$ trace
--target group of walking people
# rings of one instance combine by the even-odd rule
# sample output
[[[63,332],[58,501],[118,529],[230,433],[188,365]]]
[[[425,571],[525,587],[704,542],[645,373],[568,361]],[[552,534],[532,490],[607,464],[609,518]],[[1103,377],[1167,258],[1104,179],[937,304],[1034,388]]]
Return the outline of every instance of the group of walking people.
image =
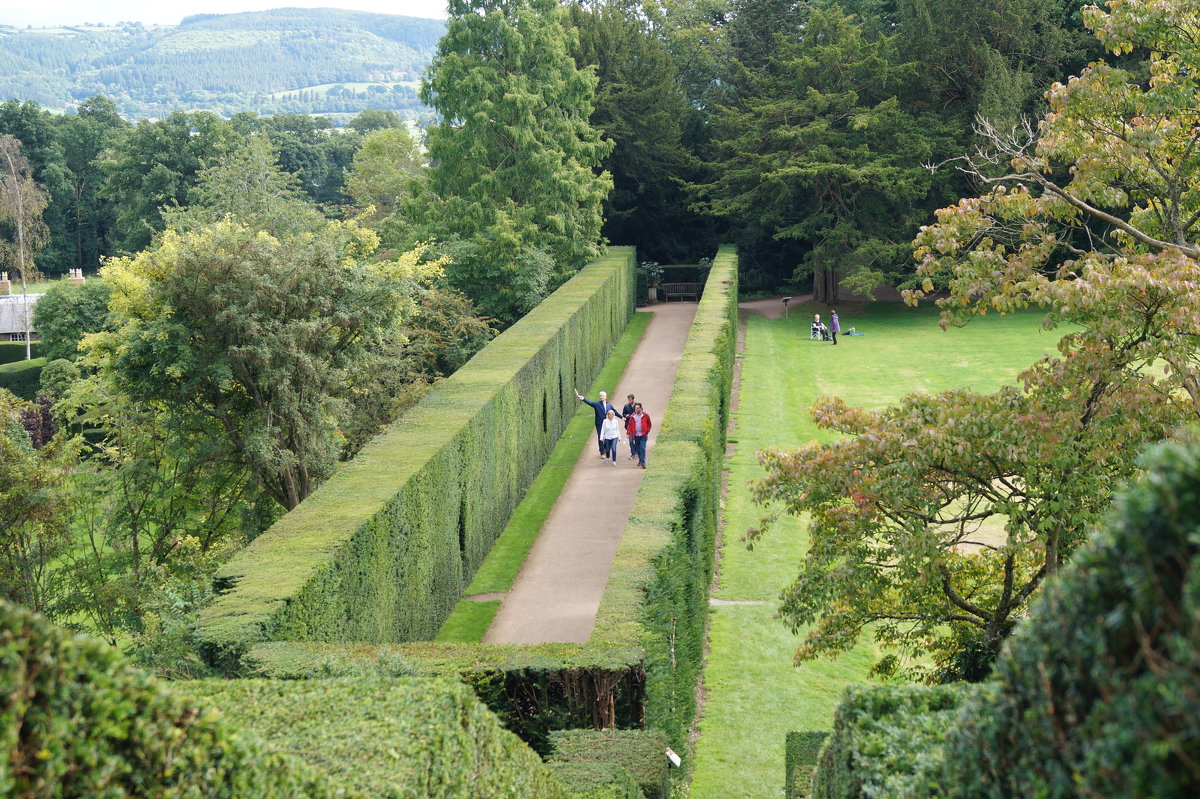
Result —
[[[618,444],[622,437],[622,427],[628,438],[630,449],[629,459],[638,461],[637,466],[646,469],[646,449],[648,436],[652,426],[652,421],[640,402],[636,402],[633,394],[627,395],[627,402],[619,413],[607,399],[607,393],[602,391],[597,401],[591,401],[576,391],[577,398],[593,408],[600,455],[601,459],[610,458],[613,467],[617,467],[618,453]]]

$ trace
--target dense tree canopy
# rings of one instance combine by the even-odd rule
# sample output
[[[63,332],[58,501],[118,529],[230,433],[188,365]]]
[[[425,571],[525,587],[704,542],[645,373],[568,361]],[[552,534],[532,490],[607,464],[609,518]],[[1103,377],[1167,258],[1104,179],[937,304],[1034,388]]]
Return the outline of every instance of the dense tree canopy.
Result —
[[[1200,332],[1200,271],[1195,196],[1200,187],[1196,121],[1200,31],[1188,3],[1126,2],[1086,15],[1099,40],[1117,54],[1139,47],[1150,54],[1149,82],[1099,61],[1049,92],[1050,109],[1034,139],[1024,143],[985,127],[999,158],[965,161],[987,192],[944,209],[915,241],[925,287],[908,294],[914,301],[941,284],[950,290],[940,301],[944,325],[963,323],[972,315],[1038,305],[1046,311],[1045,326],[1069,325],[1054,355],[1023,373],[1020,386],[985,397],[963,391],[908,398],[899,406],[872,414],[823,400],[815,409],[817,421],[852,437],[832,444],[765,456],[769,474],[756,489],[761,500],[783,500],[788,511],[813,513],[814,543],[783,611],[794,625],[817,622],[799,656],[844,649],[873,621],[878,636],[912,654],[934,650],[949,674],[976,676],[984,672],[1029,596],[1072,555],[1117,481],[1134,473],[1130,451],[1200,416],[1196,337]],[[1011,160],[1011,171],[998,174],[996,161]],[[969,540],[979,548],[974,554],[961,551]]]
[[[590,70],[578,68],[571,56],[571,36],[563,24],[564,10],[554,0],[452,0],[446,33],[422,89],[422,99],[437,109],[444,120],[429,130],[430,173],[427,192],[418,195],[413,211],[417,238],[451,241],[454,264],[448,273],[453,285],[474,298],[485,311],[511,323],[600,251],[603,202],[612,186],[611,177],[596,170],[612,148],[589,123],[597,80]]]

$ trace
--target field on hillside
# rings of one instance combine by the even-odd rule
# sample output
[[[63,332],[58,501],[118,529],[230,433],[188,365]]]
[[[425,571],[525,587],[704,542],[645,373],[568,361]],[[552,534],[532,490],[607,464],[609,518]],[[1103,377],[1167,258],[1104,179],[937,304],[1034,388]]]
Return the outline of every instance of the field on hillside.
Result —
[[[843,330],[853,327],[864,336],[839,335],[839,345],[809,340],[809,323],[817,310],[827,319],[827,308],[793,307],[787,319],[771,320],[759,315],[748,316],[739,397],[731,439],[737,450],[728,460],[728,488],[724,516],[724,541],[715,600],[756,603],[711,607],[710,655],[705,675],[706,704],[700,727],[690,799],[767,799],[781,795],[784,777],[784,737],[789,730],[826,730],[844,685],[865,680],[877,652],[868,640],[843,657],[792,665],[792,655],[799,640],[775,615],[779,592],[794,578],[808,539],[804,520],[786,517],[750,552],[737,540],[764,512],[750,502],[748,481],[763,475],[754,453],[769,447],[794,447],[811,440],[827,440],[830,434],[815,429],[806,410],[820,394],[840,395],[853,404],[879,408],[910,392],[934,392],[963,386],[986,392],[1014,379],[1021,370],[1055,347],[1059,333],[1042,331],[1038,312],[986,317],[957,330],[940,331],[935,309],[882,304],[839,308]]]

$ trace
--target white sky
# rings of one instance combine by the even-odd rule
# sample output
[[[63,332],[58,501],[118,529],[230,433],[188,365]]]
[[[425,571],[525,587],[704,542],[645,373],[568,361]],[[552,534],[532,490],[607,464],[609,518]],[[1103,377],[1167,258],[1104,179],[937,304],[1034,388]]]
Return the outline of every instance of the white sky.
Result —
[[[426,18],[446,18],[446,0],[273,0],[136,0],[106,0],[100,4],[92,0],[36,0],[32,2],[5,0],[0,5],[0,24],[39,27],[88,23],[114,23],[120,21],[135,21],[150,24],[178,24],[184,16],[202,13],[231,13],[266,10],[280,7],[339,8]]]

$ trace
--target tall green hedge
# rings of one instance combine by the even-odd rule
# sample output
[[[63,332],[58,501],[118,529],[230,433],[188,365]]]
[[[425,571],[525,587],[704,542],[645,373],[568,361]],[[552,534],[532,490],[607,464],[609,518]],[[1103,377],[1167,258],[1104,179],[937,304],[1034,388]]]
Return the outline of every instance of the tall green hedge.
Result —
[[[27,359],[26,358],[25,342],[0,342],[0,364],[10,363]],[[31,343],[32,358],[37,358],[42,357],[43,343],[36,341]]]
[[[674,389],[662,419],[652,465],[642,482],[615,558],[594,628],[592,643],[614,645],[636,639],[642,647],[646,684],[645,727],[665,731],[673,748],[682,755],[696,710],[696,685],[701,670],[717,518],[736,344],[738,259],[735,248],[722,245],[713,263],[678,369]]]
[[[258,641],[390,642],[427,639],[437,632],[577,408],[574,387],[589,385],[634,312],[634,254],[632,248],[613,248],[610,255],[586,268],[447,379],[304,502],[233,559],[218,575],[219,599],[201,615],[200,636],[212,661],[234,671],[248,647]]]
[[[557,762],[548,764],[552,774],[560,781],[571,799],[646,799],[633,776],[618,764],[609,763]]]
[[[871,797],[906,798],[936,778],[939,746],[957,716],[959,707],[978,687],[972,684],[959,683],[949,685],[849,686],[835,713],[833,729],[820,754],[813,778],[811,796],[815,799],[867,799]]]
[[[357,796],[336,791],[310,769],[217,719],[213,713],[190,700],[179,697],[141,671],[125,663],[121,655],[100,641],[71,635],[33,613],[0,601],[0,738],[4,753],[0,760],[0,796],[30,799],[57,797],[104,797],[108,799],[165,799],[179,797],[282,799]]]
[[[685,754],[687,734],[695,714],[695,689],[701,665],[721,469],[736,340],[737,254],[731,247],[718,252],[685,347],[672,396],[660,422],[660,435],[615,558],[590,641],[585,644],[501,645],[411,643],[389,646],[303,642],[274,642],[254,645],[247,659],[248,669],[277,678],[303,678],[368,668],[379,659],[408,658],[421,674],[451,674],[469,683],[506,724],[542,752],[547,752],[550,731],[574,727],[642,727],[664,731],[673,749]]]
[[[387,799],[565,799],[567,793],[538,756],[498,721],[465,685],[446,679],[356,677],[305,681],[251,680],[210,680],[180,684],[180,688],[221,711],[228,720],[260,735],[272,748],[304,761],[351,795]]]
[[[1076,553],[1056,581],[1049,584],[1004,649],[996,665],[991,692],[968,704],[948,739],[942,761],[944,790],[969,799],[1018,796],[1065,797],[1150,797],[1168,799],[1200,796],[1200,442],[1193,437],[1189,442],[1157,446],[1141,460],[1147,476],[1119,496],[1107,527]],[[946,795],[941,788],[915,796]]]

